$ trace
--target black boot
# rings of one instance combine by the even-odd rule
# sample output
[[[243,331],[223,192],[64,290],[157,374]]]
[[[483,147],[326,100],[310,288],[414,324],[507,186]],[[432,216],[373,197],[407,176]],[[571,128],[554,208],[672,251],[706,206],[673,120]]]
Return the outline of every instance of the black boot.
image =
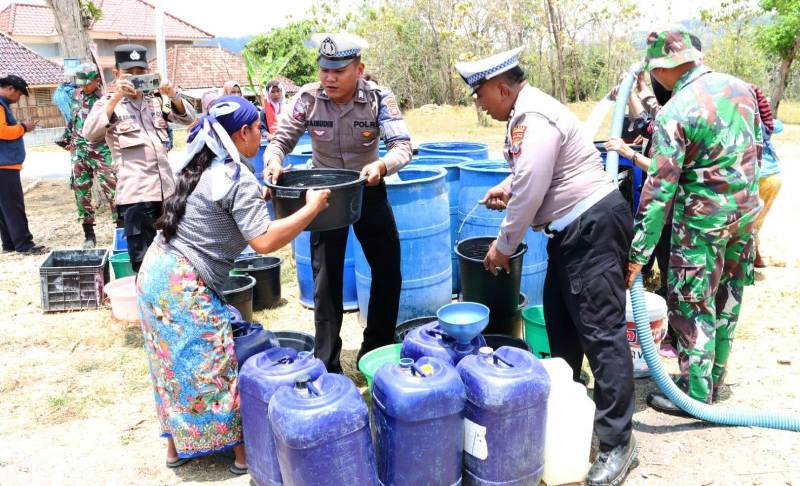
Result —
[[[615,447],[609,451],[600,453],[589,471],[586,481],[586,485],[591,486],[617,486],[622,484],[629,470],[632,466],[638,454],[638,448],[635,438],[632,434],[627,444],[622,444]]]
[[[83,245],[83,249],[87,250],[95,248],[96,244],[96,237],[94,231],[94,225],[85,223],[84,222],[83,227],[85,238]]]
[[[692,415],[682,409],[663,394],[658,392],[653,392],[648,395],[646,401],[650,407],[659,412],[680,417],[692,418]]]

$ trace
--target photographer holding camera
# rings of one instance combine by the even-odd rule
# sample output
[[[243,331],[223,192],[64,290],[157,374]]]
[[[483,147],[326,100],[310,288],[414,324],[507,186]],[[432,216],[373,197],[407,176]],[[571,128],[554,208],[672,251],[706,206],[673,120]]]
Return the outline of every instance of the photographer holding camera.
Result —
[[[114,73],[116,80],[116,91],[103,97],[95,103],[84,124],[83,136],[91,142],[105,141],[110,149],[118,180],[115,201],[119,215],[123,218],[131,263],[134,270],[138,271],[145,254],[156,233],[154,223],[161,214],[163,201],[174,193],[175,185],[169,164],[165,144],[168,140],[167,121],[187,125],[192,123],[196,116],[191,105],[182,101],[174,87],[168,81],[162,84],[159,76],[149,74],[146,47],[128,43],[114,48],[116,67]],[[156,89],[171,102],[171,108],[165,119],[162,101],[153,94]]]

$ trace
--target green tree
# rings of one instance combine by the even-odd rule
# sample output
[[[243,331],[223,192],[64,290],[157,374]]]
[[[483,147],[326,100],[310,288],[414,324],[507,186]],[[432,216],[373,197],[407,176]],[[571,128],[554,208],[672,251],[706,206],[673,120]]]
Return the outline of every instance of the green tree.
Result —
[[[784,95],[786,88],[790,81],[793,63],[800,52],[800,0],[761,0],[760,6],[771,17],[770,22],[759,27],[757,41],[763,50],[779,59],[778,75],[771,99],[772,112],[777,114],[779,105]]]
[[[757,45],[750,40],[755,37],[757,28],[752,20],[761,14],[756,6],[747,0],[726,0],[721,3],[716,10],[701,10],[701,19],[711,30],[711,41],[703,46],[705,63],[718,71],[735,76],[743,80],[762,86],[766,84],[771,63]]]
[[[303,20],[290,23],[283,27],[274,29],[268,33],[255,36],[245,46],[243,56],[253,67],[256,72],[258,72],[257,66],[272,65],[280,66],[287,59],[282,74],[297,84],[301,85],[317,80],[317,76],[316,51],[305,47],[304,44],[313,33],[323,31],[323,27],[319,22],[312,20]],[[265,84],[270,79],[254,79],[254,83]],[[272,76],[279,73],[268,74],[262,70],[262,74]]]

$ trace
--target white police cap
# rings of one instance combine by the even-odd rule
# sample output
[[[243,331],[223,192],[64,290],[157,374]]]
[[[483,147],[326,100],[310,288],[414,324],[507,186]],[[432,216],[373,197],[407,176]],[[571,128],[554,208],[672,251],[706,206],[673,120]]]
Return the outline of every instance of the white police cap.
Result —
[[[456,63],[455,68],[464,81],[468,84],[474,93],[482,83],[519,65],[519,55],[523,47],[508,50],[480,60],[469,62],[460,62]]]
[[[314,48],[318,50],[319,54],[317,61],[320,67],[330,69],[338,69],[349,65],[356,57],[360,55],[361,50],[368,47],[368,42],[360,36],[342,32],[344,33],[320,33],[314,34],[306,45]]]

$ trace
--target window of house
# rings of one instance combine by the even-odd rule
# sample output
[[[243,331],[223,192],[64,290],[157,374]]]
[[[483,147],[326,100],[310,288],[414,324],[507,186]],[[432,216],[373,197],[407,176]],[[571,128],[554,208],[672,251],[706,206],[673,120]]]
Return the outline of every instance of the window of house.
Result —
[[[54,92],[54,88],[34,88],[30,90],[29,102],[29,106],[48,106],[53,104],[52,100]]]

